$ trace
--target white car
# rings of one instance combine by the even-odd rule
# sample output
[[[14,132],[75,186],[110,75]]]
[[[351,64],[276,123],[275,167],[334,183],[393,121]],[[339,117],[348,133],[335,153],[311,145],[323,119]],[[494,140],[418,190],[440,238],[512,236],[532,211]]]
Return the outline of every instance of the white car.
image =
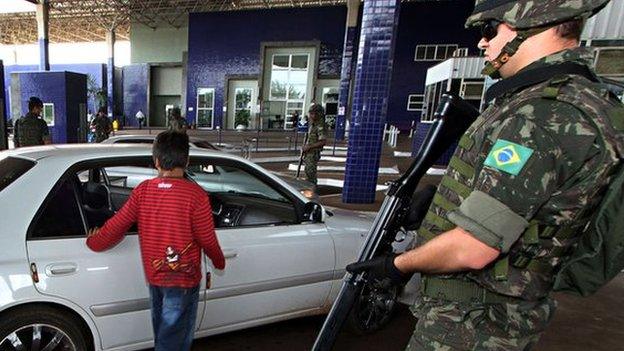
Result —
[[[123,205],[132,190],[131,173],[122,174],[118,169],[148,171],[153,174],[151,148],[137,145],[58,145],[16,149],[0,153],[0,292],[0,350],[132,350],[150,347],[153,341],[147,286],[141,263],[138,236],[132,229],[116,247],[102,253],[92,252],[85,244],[87,228],[99,226]],[[337,209],[329,210],[307,199],[281,179],[257,165],[231,154],[192,148],[189,176],[210,192],[218,238],[227,260],[225,271],[215,270],[205,256],[195,336],[201,337],[297,317],[327,313],[340,287],[345,265],[354,260],[372,222],[372,215]],[[254,187],[240,187],[240,182],[246,177],[245,183]]]

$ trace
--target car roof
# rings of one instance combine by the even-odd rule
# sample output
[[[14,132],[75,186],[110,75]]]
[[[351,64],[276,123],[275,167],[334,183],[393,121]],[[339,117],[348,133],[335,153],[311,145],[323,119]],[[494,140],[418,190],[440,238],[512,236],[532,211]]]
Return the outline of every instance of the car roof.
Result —
[[[48,158],[65,159],[69,162],[73,161],[77,162],[81,160],[108,157],[152,156],[152,146],[147,144],[59,144],[57,145],[52,145],[18,148],[4,151],[0,154],[7,156],[18,157],[38,161]],[[208,149],[190,149],[190,155],[213,156],[224,158],[235,159],[247,163],[251,163],[246,160],[238,156]]]
[[[119,140],[139,140],[143,139],[148,140],[155,140],[157,135],[149,134],[130,134],[126,135],[119,135],[110,137],[102,143],[113,143]],[[209,142],[205,140],[198,137],[193,136],[189,136],[189,142]]]

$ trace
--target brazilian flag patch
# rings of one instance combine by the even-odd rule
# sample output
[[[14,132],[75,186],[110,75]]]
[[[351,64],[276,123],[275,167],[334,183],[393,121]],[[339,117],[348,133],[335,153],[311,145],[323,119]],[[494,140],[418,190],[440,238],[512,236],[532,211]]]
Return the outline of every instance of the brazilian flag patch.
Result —
[[[532,149],[523,146],[503,139],[498,139],[492,148],[487,158],[484,163],[484,165],[513,175],[518,175],[534,152]]]

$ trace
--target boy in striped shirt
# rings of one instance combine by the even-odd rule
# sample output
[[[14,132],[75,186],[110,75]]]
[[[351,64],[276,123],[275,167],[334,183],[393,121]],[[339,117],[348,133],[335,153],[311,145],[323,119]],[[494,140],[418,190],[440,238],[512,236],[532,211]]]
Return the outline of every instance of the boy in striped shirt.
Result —
[[[158,170],[158,177],[143,182],[136,187],[123,207],[99,229],[91,229],[87,241],[88,247],[94,251],[102,251],[112,247],[123,239],[126,232],[134,223],[138,223],[139,240],[143,265],[150,291],[151,309],[156,351],[167,350],[190,350],[195,326],[201,275],[201,253],[202,249],[212,261],[215,268],[222,270],[225,266],[225,260],[215,233],[211,208],[207,193],[198,185],[184,178],[184,172],[189,160],[189,139],[187,134],[167,131],[158,135],[153,146],[153,156],[155,165]]]

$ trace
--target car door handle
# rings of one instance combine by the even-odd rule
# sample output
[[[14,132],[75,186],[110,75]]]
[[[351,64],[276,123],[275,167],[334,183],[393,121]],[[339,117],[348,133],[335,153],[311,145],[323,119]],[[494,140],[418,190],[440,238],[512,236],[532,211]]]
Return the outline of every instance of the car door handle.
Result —
[[[237,257],[238,253],[236,250],[232,249],[224,249],[223,252],[224,258],[228,259],[232,258]]]
[[[71,274],[75,273],[77,270],[77,265],[74,263],[62,263],[60,264],[51,264],[46,267],[45,271],[47,276],[59,276]]]

